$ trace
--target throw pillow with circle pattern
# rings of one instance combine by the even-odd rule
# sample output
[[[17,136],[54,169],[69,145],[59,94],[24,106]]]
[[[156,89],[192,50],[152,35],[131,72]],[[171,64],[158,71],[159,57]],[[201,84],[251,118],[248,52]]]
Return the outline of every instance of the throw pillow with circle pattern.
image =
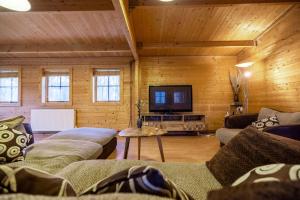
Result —
[[[232,186],[237,186],[241,185],[248,184],[263,182],[270,182],[274,181],[278,182],[283,181],[300,181],[300,165],[296,165],[276,164],[270,164],[272,165],[268,165],[257,167],[253,169],[244,175],[242,176],[233,183]]]
[[[9,128],[8,126],[4,124],[0,124],[0,164],[3,164],[13,162],[21,161],[25,159],[25,149],[27,146],[28,138],[27,134],[14,129]]]
[[[252,127],[253,126],[259,130],[262,131],[266,128],[269,127],[278,126],[279,124],[279,122],[277,116],[270,116],[272,117],[265,118],[252,123]]]

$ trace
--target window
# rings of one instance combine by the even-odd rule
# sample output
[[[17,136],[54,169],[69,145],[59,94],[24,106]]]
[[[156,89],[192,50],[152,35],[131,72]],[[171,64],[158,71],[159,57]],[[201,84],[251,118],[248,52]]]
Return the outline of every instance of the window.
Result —
[[[6,70],[0,69],[0,105],[15,105],[20,103],[20,77],[19,70]]]
[[[69,93],[70,87],[69,80],[69,76],[63,75],[59,76],[48,76],[48,101],[51,102],[68,102],[69,100]]]
[[[159,91],[155,92],[155,100],[156,104],[165,104],[166,102],[166,92],[164,91]]]
[[[94,102],[120,102],[120,84],[121,80],[120,75],[120,70],[118,69],[95,69],[94,72],[94,78],[93,76],[94,82]]]
[[[57,70],[51,69],[53,70],[45,70],[44,73],[42,81],[42,102],[45,103],[70,103],[71,99],[71,74],[72,74],[70,70]]]

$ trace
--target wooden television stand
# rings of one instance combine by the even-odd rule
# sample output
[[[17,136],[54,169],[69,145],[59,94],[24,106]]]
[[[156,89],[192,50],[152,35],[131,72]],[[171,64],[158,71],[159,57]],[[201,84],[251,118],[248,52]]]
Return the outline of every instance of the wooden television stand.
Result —
[[[167,130],[169,135],[183,135],[181,134],[195,135],[195,134],[199,135],[207,132],[207,129],[205,121],[205,115],[201,114],[194,113],[186,114],[180,114],[176,113],[172,114],[152,114],[148,113],[150,114],[144,114],[142,115],[143,123],[144,126],[149,126],[163,128]]]

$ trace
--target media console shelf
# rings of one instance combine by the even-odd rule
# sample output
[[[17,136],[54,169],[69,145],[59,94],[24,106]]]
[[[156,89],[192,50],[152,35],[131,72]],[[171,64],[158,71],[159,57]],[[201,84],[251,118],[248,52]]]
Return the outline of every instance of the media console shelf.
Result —
[[[170,134],[177,134],[175,133],[183,134],[181,133],[190,134],[197,133],[198,135],[207,131],[205,120],[205,115],[199,114],[144,114],[142,115],[143,121],[143,125],[146,126],[158,127],[166,129]]]

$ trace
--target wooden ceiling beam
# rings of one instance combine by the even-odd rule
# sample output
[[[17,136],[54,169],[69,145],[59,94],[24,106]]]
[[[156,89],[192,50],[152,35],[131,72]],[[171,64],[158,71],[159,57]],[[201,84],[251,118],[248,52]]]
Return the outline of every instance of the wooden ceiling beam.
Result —
[[[211,6],[223,5],[242,4],[251,4],[272,3],[291,3],[300,2],[299,0],[175,0],[171,2],[162,2],[158,0],[130,0],[129,5],[130,7],[143,6],[194,6],[206,6],[204,5]]]
[[[139,58],[137,51],[135,36],[134,34],[133,27],[129,18],[127,7],[125,2],[123,1],[125,0],[112,0],[112,2],[117,13],[118,13],[120,21],[120,25],[121,25],[129,46],[133,55],[134,59],[138,62]]]
[[[193,48],[212,47],[252,47],[257,45],[255,40],[242,40],[240,41],[206,41],[186,42],[179,42],[159,43],[146,43],[138,42],[137,45],[139,49],[155,49],[174,48]]]
[[[95,11],[110,10],[114,10],[113,4],[112,4],[111,0],[29,0],[31,4],[31,10],[28,12],[35,12],[56,11]],[[2,7],[0,7],[0,11],[3,12],[13,12],[10,10],[6,9]]]
[[[114,45],[104,44],[89,45],[85,44],[67,45],[51,44],[52,45],[46,44],[41,45],[33,44],[31,45],[0,45],[0,54],[15,53],[19,54],[34,53],[40,53],[38,54],[45,53],[82,53],[87,53],[91,52],[100,53],[129,53],[131,52],[127,44],[118,45],[118,46]]]

